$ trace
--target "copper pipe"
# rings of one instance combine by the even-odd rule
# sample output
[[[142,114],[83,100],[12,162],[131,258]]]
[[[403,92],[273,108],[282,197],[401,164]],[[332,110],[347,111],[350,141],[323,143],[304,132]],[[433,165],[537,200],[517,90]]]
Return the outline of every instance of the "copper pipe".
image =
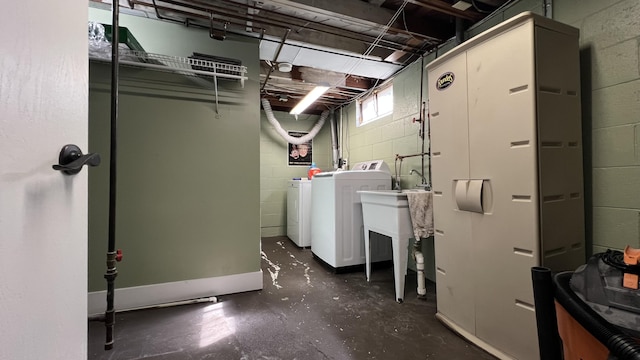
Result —
[[[402,155],[396,154],[396,159],[398,159],[402,160],[405,158],[421,156],[429,155],[429,153],[427,152],[422,152],[424,153],[420,153],[408,155]]]

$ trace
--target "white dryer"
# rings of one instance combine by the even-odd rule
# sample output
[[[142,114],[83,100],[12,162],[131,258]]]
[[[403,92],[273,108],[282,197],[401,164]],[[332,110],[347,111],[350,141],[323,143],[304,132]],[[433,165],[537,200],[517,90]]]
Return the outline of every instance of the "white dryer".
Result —
[[[311,215],[312,219],[311,232],[311,250],[315,256],[336,270],[365,263],[363,218],[359,190],[386,190],[391,189],[391,175],[388,165],[381,160],[357,163],[350,170],[318,173],[312,179]],[[377,242],[372,239],[371,248],[372,262],[392,260],[391,248],[387,240]]]
[[[288,180],[287,205],[287,236],[299,247],[307,247],[311,246],[311,220],[311,181],[306,179]]]

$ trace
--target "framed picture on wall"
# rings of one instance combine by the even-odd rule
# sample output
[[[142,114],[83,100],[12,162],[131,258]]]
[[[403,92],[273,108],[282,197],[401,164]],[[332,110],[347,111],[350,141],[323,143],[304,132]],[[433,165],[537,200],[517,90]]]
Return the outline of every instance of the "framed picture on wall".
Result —
[[[312,140],[299,145],[288,143],[288,166],[307,166],[311,165],[312,161]],[[295,137],[301,137],[309,133],[308,132],[292,131],[288,131],[288,135]]]

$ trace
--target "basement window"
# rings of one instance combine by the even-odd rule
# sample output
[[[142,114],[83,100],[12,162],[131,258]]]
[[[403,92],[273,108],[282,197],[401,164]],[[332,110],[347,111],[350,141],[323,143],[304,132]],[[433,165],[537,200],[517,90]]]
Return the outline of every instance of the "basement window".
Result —
[[[357,101],[356,115],[357,117],[357,126],[361,126],[389,115],[393,112],[393,86],[390,85],[381,89],[374,90],[374,92],[366,97]]]

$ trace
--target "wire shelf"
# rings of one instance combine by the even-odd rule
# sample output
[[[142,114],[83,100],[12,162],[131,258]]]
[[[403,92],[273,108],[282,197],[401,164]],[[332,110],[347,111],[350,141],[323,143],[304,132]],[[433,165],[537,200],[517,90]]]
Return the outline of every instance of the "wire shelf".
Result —
[[[196,75],[209,76],[214,78],[222,78],[240,80],[244,88],[244,81],[248,79],[246,75],[247,71],[246,66],[228,64],[199,59],[190,58],[160,54],[150,53],[143,51],[120,48],[119,51],[119,63],[125,65],[147,68],[163,71],[177,72],[186,75]],[[100,61],[106,59],[96,59]]]
[[[198,75],[210,77],[214,80],[214,84],[216,111],[218,115],[218,84],[217,79],[222,78],[240,80],[242,87],[244,87],[244,81],[248,79],[246,75],[247,71],[247,67],[239,65],[228,64],[207,60],[166,55],[150,53],[144,51],[127,49],[120,48],[118,64],[123,65],[152,69],[160,71],[168,71],[191,76]],[[89,55],[90,59],[98,61],[110,62],[112,60],[101,57]]]

